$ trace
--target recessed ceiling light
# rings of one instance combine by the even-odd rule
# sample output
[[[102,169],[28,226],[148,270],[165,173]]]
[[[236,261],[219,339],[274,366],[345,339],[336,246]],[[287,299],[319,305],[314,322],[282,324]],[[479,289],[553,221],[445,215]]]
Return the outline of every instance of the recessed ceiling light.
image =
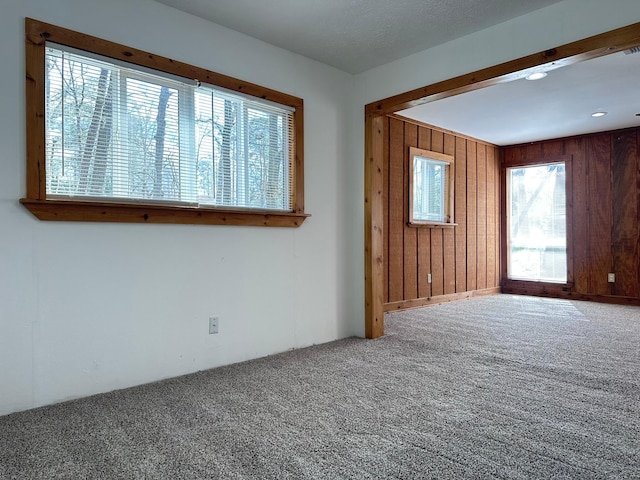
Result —
[[[535,72],[530,74],[525,77],[526,80],[538,80],[543,78],[547,76],[547,73],[543,72]]]
[[[591,116],[595,118],[600,117],[602,117],[608,114],[606,113],[608,112],[598,111],[591,114]]]

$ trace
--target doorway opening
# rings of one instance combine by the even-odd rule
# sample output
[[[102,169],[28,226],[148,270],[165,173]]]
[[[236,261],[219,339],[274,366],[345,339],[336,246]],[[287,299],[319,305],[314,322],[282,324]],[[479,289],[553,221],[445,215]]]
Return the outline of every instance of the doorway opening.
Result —
[[[365,308],[365,334],[367,338],[376,338],[384,335],[385,289],[389,275],[385,266],[385,256],[389,254],[385,249],[386,203],[388,199],[384,197],[385,173],[385,163],[388,159],[388,145],[391,139],[388,119],[401,111],[427,103],[520,78],[536,71],[553,69],[637,47],[640,43],[639,24],[634,24],[551,49],[419,88],[365,105],[365,155],[364,196]],[[567,295],[572,285],[572,249],[571,230],[565,232],[570,239],[564,241],[570,252],[564,254],[567,259],[564,263],[568,265],[564,274],[565,280],[538,282],[536,289],[546,295]],[[501,273],[501,282],[510,281],[506,270],[509,252],[507,244],[506,222],[502,224],[499,241]],[[507,212],[505,182],[501,182],[500,203],[500,217],[504,219]],[[565,188],[572,189],[571,175],[572,169],[571,155],[558,154],[569,159],[565,166],[568,172],[566,176],[569,181]],[[571,203],[566,208],[565,214],[571,223]],[[404,308],[410,308],[417,305],[410,304]]]

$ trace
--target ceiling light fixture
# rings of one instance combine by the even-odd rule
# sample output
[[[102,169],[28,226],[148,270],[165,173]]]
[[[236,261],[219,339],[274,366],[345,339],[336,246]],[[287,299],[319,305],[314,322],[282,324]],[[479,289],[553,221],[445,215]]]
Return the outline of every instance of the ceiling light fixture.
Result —
[[[595,118],[602,117],[608,114],[606,113],[608,112],[598,111],[591,114],[591,116]]]
[[[525,79],[533,81],[534,80],[538,80],[543,78],[547,76],[547,73],[543,72],[535,72],[526,76]]]

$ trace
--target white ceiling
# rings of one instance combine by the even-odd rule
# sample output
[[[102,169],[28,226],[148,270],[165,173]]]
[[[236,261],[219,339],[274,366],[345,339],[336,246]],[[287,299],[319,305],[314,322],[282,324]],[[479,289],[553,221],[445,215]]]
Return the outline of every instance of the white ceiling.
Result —
[[[561,0],[157,0],[157,1],[280,47],[351,73],[358,73],[525,14],[555,3]]]
[[[358,73],[553,4],[560,0],[238,0],[155,0],[178,9],[351,73]],[[618,53],[551,71],[546,78],[536,81],[517,80],[422,105],[399,113],[408,117],[500,145],[509,145],[640,125],[640,97],[637,86],[640,75],[640,53],[629,55]],[[605,117],[594,119],[589,115],[598,109],[609,112]]]
[[[627,54],[619,52],[550,71],[542,80],[528,81],[523,78],[425,104],[402,111],[398,114],[499,145],[511,145],[529,142],[618,129],[640,125],[640,89],[640,53]],[[607,116],[596,118],[590,115],[597,111],[607,112]]]

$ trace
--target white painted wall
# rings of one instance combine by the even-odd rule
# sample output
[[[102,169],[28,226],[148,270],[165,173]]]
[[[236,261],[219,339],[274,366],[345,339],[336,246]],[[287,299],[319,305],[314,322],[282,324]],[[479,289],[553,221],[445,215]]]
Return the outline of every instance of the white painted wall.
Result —
[[[364,104],[460,75],[605,32],[640,21],[640,2],[636,0],[567,0],[475,33],[381,66],[355,76],[357,86],[356,102]]]
[[[0,414],[152,381],[352,335],[353,326],[347,319],[352,301],[343,290],[346,264],[342,226],[340,168],[345,163],[347,107],[353,76],[148,0],[0,0],[0,84],[3,88],[0,115]],[[238,227],[40,222],[17,202],[25,195],[24,20],[27,16],[177,59],[304,98],[305,104],[305,144],[306,210],[313,215],[299,229]],[[221,316],[220,334],[208,336],[208,317],[213,313]]]
[[[346,202],[347,214],[354,224],[364,225],[363,209],[364,185],[364,126],[363,117],[364,105],[401,93],[521,57],[608,31],[640,21],[640,0],[566,0],[492,27],[364,72],[354,77],[356,87],[353,97],[351,123],[355,128],[352,138],[349,169],[344,173],[349,195]],[[364,258],[363,254],[364,228],[358,228],[348,240],[347,257],[353,260],[354,264],[349,272],[350,283],[356,287],[349,294],[356,298],[362,298],[364,294],[363,283],[360,279],[364,268]],[[358,319],[365,318],[361,301],[351,318]],[[359,335],[364,335],[364,322],[353,324]]]
[[[0,414],[160,379],[363,332],[363,105],[404,91],[639,21],[638,0],[570,0],[355,76],[351,76],[148,0],[0,0],[0,83],[7,94],[0,99]],[[25,194],[24,70],[23,17],[31,17],[194,64],[299,96],[305,99],[306,203],[312,217],[299,229],[140,225],[48,223],[38,221],[16,201]],[[207,335],[207,317],[213,313],[221,315],[221,334]]]

